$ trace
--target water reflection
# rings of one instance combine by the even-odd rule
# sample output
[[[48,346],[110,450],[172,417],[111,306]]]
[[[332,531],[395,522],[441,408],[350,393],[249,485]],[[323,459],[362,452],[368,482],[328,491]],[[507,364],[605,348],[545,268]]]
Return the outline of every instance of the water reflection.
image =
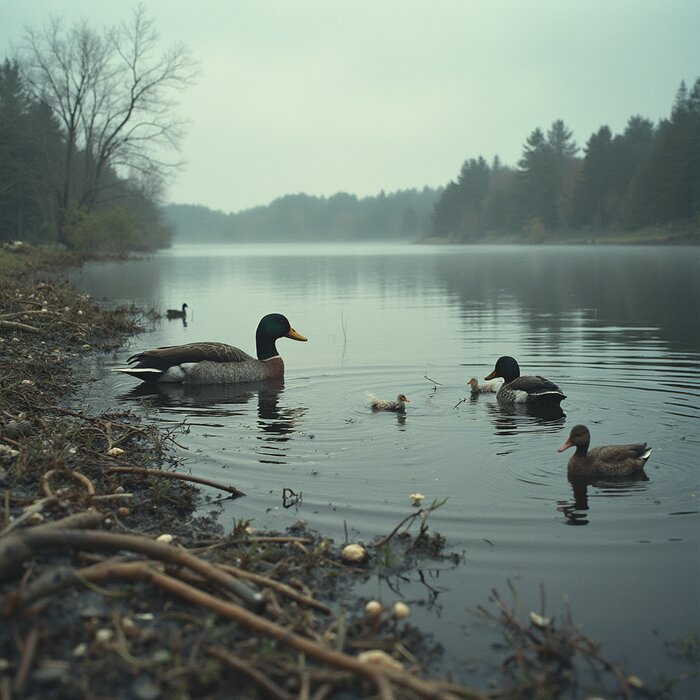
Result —
[[[511,404],[506,406],[494,401],[487,405],[487,412],[494,425],[496,435],[513,435],[533,427],[544,428],[544,432],[556,433],[564,426],[566,415],[559,405],[542,406],[523,404]]]
[[[544,343],[547,349],[556,350],[561,340],[561,333],[572,326],[593,332],[603,327],[609,335],[607,342],[614,341],[622,347],[630,347],[661,335],[665,341],[684,349],[694,350],[700,341],[700,321],[697,304],[686,308],[687,315],[669,312],[669,299],[697,300],[700,296],[700,259],[695,248],[657,248],[651,256],[647,248],[574,246],[568,247],[504,247],[494,256],[488,247],[476,246],[468,257],[463,259],[452,256],[438,258],[436,269],[446,288],[459,299],[471,325],[479,324],[492,314],[496,316],[511,312],[514,305],[527,326],[530,340]]]
[[[567,476],[572,489],[572,500],[558,501],[557,510],[563,514],[565,519],[565,524],[574,526],[587,525],[589,521],[588,515],[589,509],[588,487],[594,487],[604,496],[618,497],[627,495],[632,491],[637,491],[646,488],[639,483],[649,481],[648,477],[643,470],[634,474],[621,477],[577,476]]]
[[[285,406],[280,400],[284,390],[284,379],[276,379],[237,385],[197,385],[142,383],[119,397],[121,401],[138,401],[167,414],[185,414],[187,418],[196,418],[196,425],[219,428],[225,426],[219,423],[204,422],[207,418],[241,416],[249,414],[249,405],[257,396],[257,430],[256,439],[264,442],[264,456],[260,457],[259,462],[281,464],[286,463],[285,450],[278,445],[269,443],[286,443],[298,429],[297,424],[308,410],[301,406],[293,407]]]

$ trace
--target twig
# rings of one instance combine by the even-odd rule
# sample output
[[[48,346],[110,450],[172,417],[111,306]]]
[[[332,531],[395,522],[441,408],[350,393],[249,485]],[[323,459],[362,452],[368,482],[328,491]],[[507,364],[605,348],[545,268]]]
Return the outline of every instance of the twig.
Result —
[[[249,661],[245,661],[222,649],[215,647],[207,647],[206,652],[217,658],[238,671],[250,677],[264,692],[265,697],[275,698],[277,700],[294,700],[296,696],[290,694],[273,682],[266,676],[253,667]]]
[[[230,565],[222,564],[218,564],[218,566],[235,577],[250,581],[260,586],[270,588],[290,598],[307,606],[312,607],[326,614],[330,614],[331,610],[327,605],[307,595],[301,593],[295,589],[283,583],[265,576],[244,570]]]
[[[412,522],[425,511],[422,509],[407,516],[387,535],[379,540],[375,542],[370,545],[374,548],[380,547],[390,540],[399,530],[404,524],[408,522]]]
[[[13,683],[13,692],[18,697],[24,697],[24,693],[27,679],[33,663],[39,640],[40,630],[38,625],[34,625],[29,631],[25,640],[21,661]]]
[[[52,495],[37,501],[28,507],[13,521],[8,524],[5,528],[0,531],[0,538],[8,534],[14,529],[37,513],[41,512],[45,507],[58,501],[58,496]]]
[[[40,480],[41,487],[46,496],[49,497],[54,495],[50,485],[50,480],[53,475],[60,474],[79,482],[85,486],[87,493],[91,496],[95,494],[95,489],[92,481],[81,473],[75,470],[63,469],[65,470],[51,469],[44,473]]]
[[[108,467],[106,471],[121,473],[127,473],[144,475],[192,482],[208,486],[225,491],[236,497],[246,496],[246,494],[235,487],[222,484],[205,478],[174,472],[169,472],[157,469],[153,469],[130,466],[116,466],[112,467]]]
[[[37,333],[41,332],[38,328],[22,323],[13,321],[5,320],[0,320],[0,328],[9,328],[17,330],[21,330],[26,332]]]
[[[444,386],[443,384],[434,380],[426,375],[424,375],[424,378],[436,385],[443,386]]]

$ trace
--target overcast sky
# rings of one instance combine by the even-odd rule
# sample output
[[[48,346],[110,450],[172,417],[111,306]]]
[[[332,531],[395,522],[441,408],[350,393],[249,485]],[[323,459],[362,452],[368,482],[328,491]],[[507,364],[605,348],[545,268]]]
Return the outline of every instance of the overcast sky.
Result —
[[[527,135],[538,126],[546,130],[557,117],[566,121],[580,147],[603,123],[619,134],[632,114],[655,120],[667,117],[681,79],[690,84],[700,76],[700,0],[150,0],[144,3],[159,32],[164,46],[185,42],[202,68],[197,84],[183,92],[180,112],[190,121],[183,145],[184,170],[170,183],[168,201],[201,204],[228,212],[268,203],[277,196],[300,192],[326,196],[342,191],[364,196],[401,189],[442,186],[456,177],[465,158],[498,155],[504,164],[516,165]],[[8,57],[26,27],[41,28],[52,14],[70,23],[84,18],[97,29],[129,19],[136,4],[111,0],[0,0],[0,58]]]

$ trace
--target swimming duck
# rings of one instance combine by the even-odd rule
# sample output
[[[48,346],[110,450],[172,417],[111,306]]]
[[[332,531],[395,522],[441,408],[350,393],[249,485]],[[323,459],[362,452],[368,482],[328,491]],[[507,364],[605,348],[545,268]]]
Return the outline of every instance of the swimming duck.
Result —
[[[493,371],[484,380],[489,380],[499,377],[503,378],[504,384],[498,391],[496,399],[503,404],[520,403],[557,404],[567,397],[554,383],[540,376],[520,376],[520,369],[516,360],[508,356],[502,356],[498,360]]]
[[[398,395],[395,401],[389,400],[382,400],[370,395],[370,400],[371,406],[374,411],[390,411],[402,413],[405,412],[405,404],[411,401],[403,394],[398,394]]]
[[[127,361],[132,367],[117,369],[144,381],[192,384],[229,384],[258,381],[284,376],[284,364],[275,347],[276,339],[283,337],[305,342],[307,339],[292,328],[287,318],[280,314],[269,314],[261,319],[256,332],[257,359],[236,347],[218,342],[198,342],[175,346],[169,346],[146,350],[130,357]]]
[[[488,382],[480,384],[476,378],[472,376],[467,383],[470,387],[472,394],[489,393],[496,393],[503,384],[503,381],[500,377]]]
[[[568,461],[567,469],[569,475],[597,475],[620,476],[632,474],[643,469],[646,461],[652,453],[652,448],[647,447],[647,443],[602,446],[589,449],[590,441],[590,431],[585,425],[577,425],[572,428],[569,436],[559,448],[557,452],[562,452],[571,447],[576,447],[576,451]]]
[[[181,310],[174,309],[170,309],[166,310],[166,315],[168,319],[186,318],[186,310],[189,306],[185,303],[183,303]]]

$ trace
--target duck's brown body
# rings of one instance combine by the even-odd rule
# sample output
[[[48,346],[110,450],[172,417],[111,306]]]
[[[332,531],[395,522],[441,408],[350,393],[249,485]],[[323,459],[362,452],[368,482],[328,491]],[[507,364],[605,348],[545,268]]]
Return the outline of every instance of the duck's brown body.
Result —
[[[372,396],[370,400],[372,409],[375,411],[390,411],[402,413],[405,412],[405,404],[411,401],[403,394],[398,394],[396,401],[378,399]]]
[[[645,443],[601,446],[589,449],[590,441],[590,433],[587,427],[582,425],[577,425],[572,429],[568,438],[558,449],[559,453],[571,447],[575,447],[576,451],[569,460],[567,466],[568,474],[572,476],[580,475],[592,476],[590,475],[625,476],[642,470],[652,451]]]

